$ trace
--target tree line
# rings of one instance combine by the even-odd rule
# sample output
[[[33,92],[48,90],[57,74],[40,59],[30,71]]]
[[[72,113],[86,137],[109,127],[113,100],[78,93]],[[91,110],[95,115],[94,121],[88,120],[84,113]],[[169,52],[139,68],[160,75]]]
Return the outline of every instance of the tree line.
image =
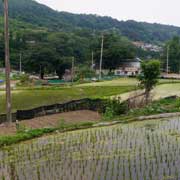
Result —
[[[178,36],[176,36],[171,39],[172,40],[167,41],[165,45],[164,46],[164,50],[162,56],[161,55],[162,64],[164,71],[165,71],[167,67],[166,68],[167,64],[167,57],[168,55],[169,64],[168,62],[169,66],[169,72],[174,73],[180,73],[180,37]]]
[[[23,70],[29,73],[40,74],[43,79],[44,74],[57,73],[60,79],[64,73],[66,69],[70,69],[71,65],[72,57],[76,58],[75,59],[76,65],[81,66],[79,65],[89,66],[90,68],[92,61],[92,51],[94,55],[94,62],[98,68],[99,64],[101,44],[101,40],[102,32],[93,32],[89,30],[77,30],[73,32],[51,32],[46,30],[40,29],[29,29],[21,30],[10,33],[10,42],[11,62],[12,68],[18,70],[19,68],[20,55],[22,59],[22,64]],[[119,66],[121,62],[126,60],[135,58],[140,51],[125,37],[115,31],[103,31],[104,37],[104,44],[103,65],[102,65],[104,69],[108,69],[111,71]],[[0,43],[0,65],[4,67],[4,44]],[[3,32],[0,35],[0,42],[4,42],[3,41]]]

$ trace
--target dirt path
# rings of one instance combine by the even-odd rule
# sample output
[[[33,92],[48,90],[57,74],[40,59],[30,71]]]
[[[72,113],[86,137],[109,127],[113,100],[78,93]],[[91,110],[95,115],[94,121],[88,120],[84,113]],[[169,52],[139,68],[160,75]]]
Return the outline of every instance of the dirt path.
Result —
[[[34,128],[32,129],[47,127],[53,127],[57,126],[60,121],[63,120],[67,123],[71,123],[91,121],[96,122],[100,120],[101,118],[100,114],[99,113],[87,110],[83,110],[79,111],[75,111],[64,113],[56,114],[47,116],[39,117],[30,120],[26,120],[19,122],[29,128]],[[16,130],[15,123],[13,123],[10,127],[6,127],[6,125],[5,124],[1,124],[0,127],[0,135],[16,134]]]

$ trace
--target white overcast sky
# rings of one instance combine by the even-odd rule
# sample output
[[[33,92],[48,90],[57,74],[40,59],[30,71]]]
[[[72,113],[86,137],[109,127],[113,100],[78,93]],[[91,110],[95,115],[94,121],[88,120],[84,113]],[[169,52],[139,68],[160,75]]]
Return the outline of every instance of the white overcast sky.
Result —
[[[36,0],[39,2],[47,5],[58,11],[66,11],[74,13],[79,13],[94,14],[110,16],[119,20],[129,20],[131,19],[139,21],[154,22],[165,24],[175,25],[180,26],[180,0]]]

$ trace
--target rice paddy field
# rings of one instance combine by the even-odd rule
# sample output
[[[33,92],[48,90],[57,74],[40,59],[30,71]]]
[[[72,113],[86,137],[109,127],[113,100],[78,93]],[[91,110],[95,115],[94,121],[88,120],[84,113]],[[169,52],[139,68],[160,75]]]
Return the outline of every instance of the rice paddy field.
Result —
[[[127,124],[121,124],[108,127],[103,127],[64,133],[60,134],[60,133],[11,146],[0,150],[0,178],[4,180],[23,180],[27,179],[38,180],[87,180],[180,180],[180,117],[167,120],[162,120],[138,122]]]

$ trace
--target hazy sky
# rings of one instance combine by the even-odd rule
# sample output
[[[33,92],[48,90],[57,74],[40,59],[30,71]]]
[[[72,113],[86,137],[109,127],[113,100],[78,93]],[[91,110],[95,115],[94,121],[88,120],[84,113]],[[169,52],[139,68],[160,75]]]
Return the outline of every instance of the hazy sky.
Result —
[[[114,18],[116,18],[120,20],[127,20],[131,19],[139,21],[154,22],[166,24],[176,25],[180,26],[180,0],[37,0],[37,1],[47,5],[57,10],[62,11],[66,11],[76,13],[80,13],[104,15],[110,16]]]

